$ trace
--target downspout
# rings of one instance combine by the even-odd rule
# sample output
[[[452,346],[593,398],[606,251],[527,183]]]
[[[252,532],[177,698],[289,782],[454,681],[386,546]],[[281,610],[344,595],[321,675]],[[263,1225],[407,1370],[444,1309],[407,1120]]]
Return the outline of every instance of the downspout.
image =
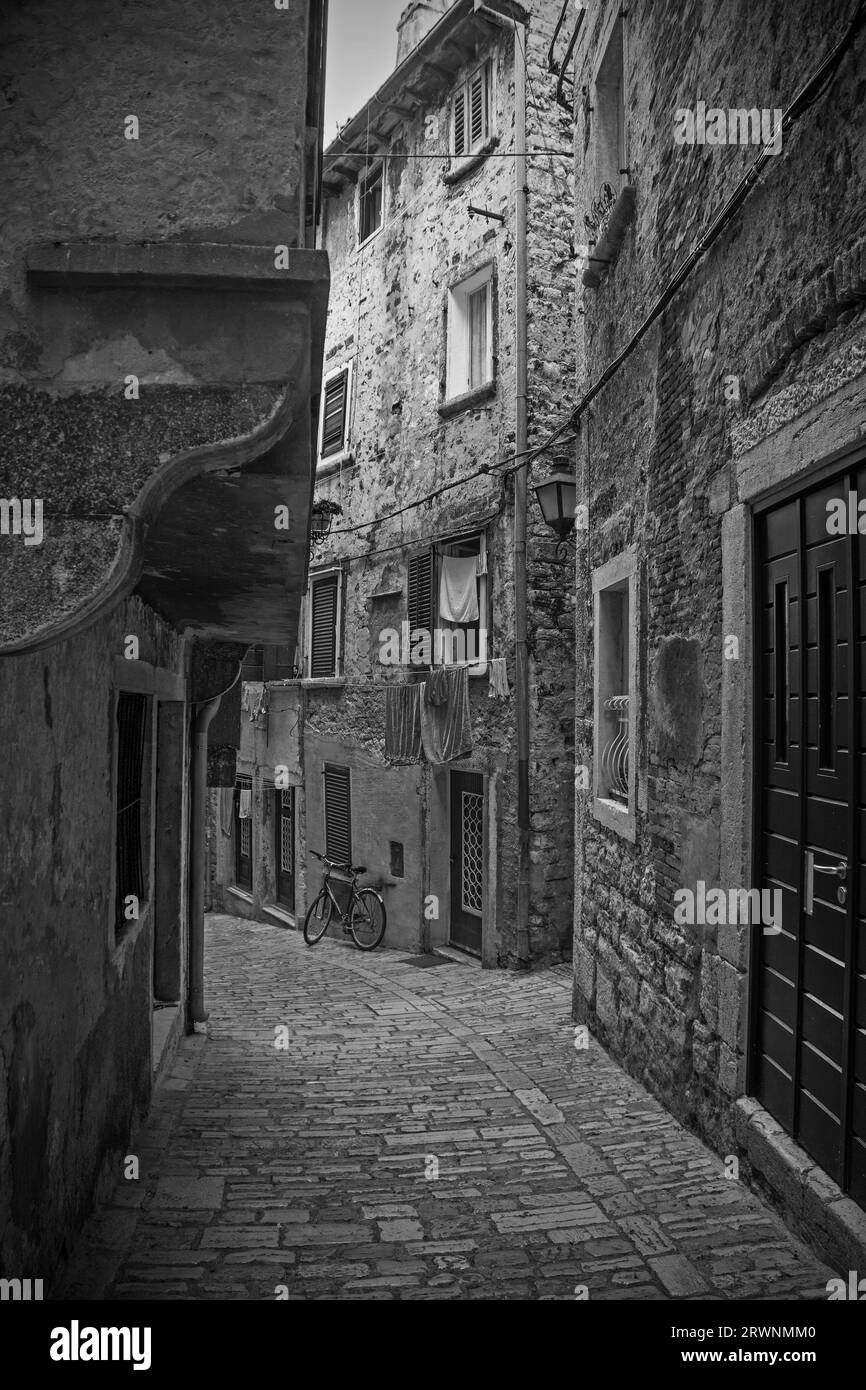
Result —
[[[221,695],[197,706],[193,729],[191,808],[189,961],[189,1002],[190,1020],[192,1024],[204,1024],[208,1017],[204,1004],[204,912],[206,863],[205,834],[207,787],[207,755],[209,726],[220,705]]]
[[[529,767],[530,745],[529,710],[529,679],[527,637],[527,580],[526,557],[527,472],[526,466],[517,469],[514,475],[514,577],[515,599],[515,694],[518,770],[518,816],[519,850],[517,886],[517,955],[519,964],[528,966],[530,958],[529,929],[529,849],[530,827]],[[527,254],[526,55],[527,26],[514,22],[515,60],[515,350],[516,372],[516,452],[519,457],[527,451],[527,278],[528,258]]]

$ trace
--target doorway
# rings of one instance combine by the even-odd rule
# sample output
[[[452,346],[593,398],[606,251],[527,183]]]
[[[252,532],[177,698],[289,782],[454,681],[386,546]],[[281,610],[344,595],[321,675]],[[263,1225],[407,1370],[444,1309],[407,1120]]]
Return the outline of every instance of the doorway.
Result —
[[[275,815],[274,819],[276,838],[275,848],[276,886],[276,898],[278,903],[293,914],[295,910],[295,789],[290,787],[285,789],[276,789],[274,793],[275,803]]]
[[[866,921],[866,817],[864,805],[864,752],[866,748],[866,697],[862,678],[866,631],[866,538],[856,533],[856,496],[866,498],[866,465],[857,467],[759,511],[756,518],[755,886],[781,892],[780,932],[753,931],[749,1089],[786,1130],[859,1205],[866,1205]],[[847,517],[850,494],[854,494],[853,530],[837,534],[832,519],[842,502]]]
[[[450,779],[451,852],[450,857],[450,943],[480,956],[482,949],[482,928],[484,901],[483,849],[484,845],[484,779],[480,773],[452,772]]]

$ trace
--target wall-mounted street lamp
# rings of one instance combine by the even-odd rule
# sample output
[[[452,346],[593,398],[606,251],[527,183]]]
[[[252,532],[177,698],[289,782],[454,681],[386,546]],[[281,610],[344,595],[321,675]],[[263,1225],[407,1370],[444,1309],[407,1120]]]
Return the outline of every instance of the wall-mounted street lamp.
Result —
[[[334,517],[342,514],[342,508],[339,504],[326,499],[316,499],[313,504],[310,525],[310,549],[311,555],[321,546],[325,544],[331,532]]]
[[[564,562],[576,547],[576,536],[574,530],[575,516],[576,483],[573,474],[560,470],[553,473],[534,488],[544,520],[559,538],[556,548],[556,558]]]

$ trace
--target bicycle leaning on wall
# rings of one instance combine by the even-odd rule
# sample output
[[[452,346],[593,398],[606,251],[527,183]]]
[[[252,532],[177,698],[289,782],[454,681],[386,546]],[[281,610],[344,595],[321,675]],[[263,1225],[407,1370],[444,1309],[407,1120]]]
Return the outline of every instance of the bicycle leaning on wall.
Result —
[[[304,921],[303,935],[307,945],[314,945],[325,935],[335,914],[345,934],[351,934],[358,948],[367,951],[375,949],[381,942],[385,934],[387,918],[383,899],[377,891],[371,888],[357,888],[357,878],[366,871],[366,866],[355,866],[337,863],[312,850],[313,855],[324,864],[323,882],[319,894],[309,908]],[[344,889],[349,888],[345,909],[341,905],[340,901],[332,886],[332,881],[338,883]]]

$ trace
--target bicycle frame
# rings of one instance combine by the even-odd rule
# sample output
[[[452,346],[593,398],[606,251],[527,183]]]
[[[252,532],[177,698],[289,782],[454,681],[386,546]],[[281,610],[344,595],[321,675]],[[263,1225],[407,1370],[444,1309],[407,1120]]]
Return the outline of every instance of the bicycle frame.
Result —
[[[344,925],[348,923],[352,905],[354,904],[357,894],[357,876],[352,876],[351,887],[346,912],[343,911],[331,886],[331,871],[325,870],[323,874],[323,886],[327,892],[340,923]]]

